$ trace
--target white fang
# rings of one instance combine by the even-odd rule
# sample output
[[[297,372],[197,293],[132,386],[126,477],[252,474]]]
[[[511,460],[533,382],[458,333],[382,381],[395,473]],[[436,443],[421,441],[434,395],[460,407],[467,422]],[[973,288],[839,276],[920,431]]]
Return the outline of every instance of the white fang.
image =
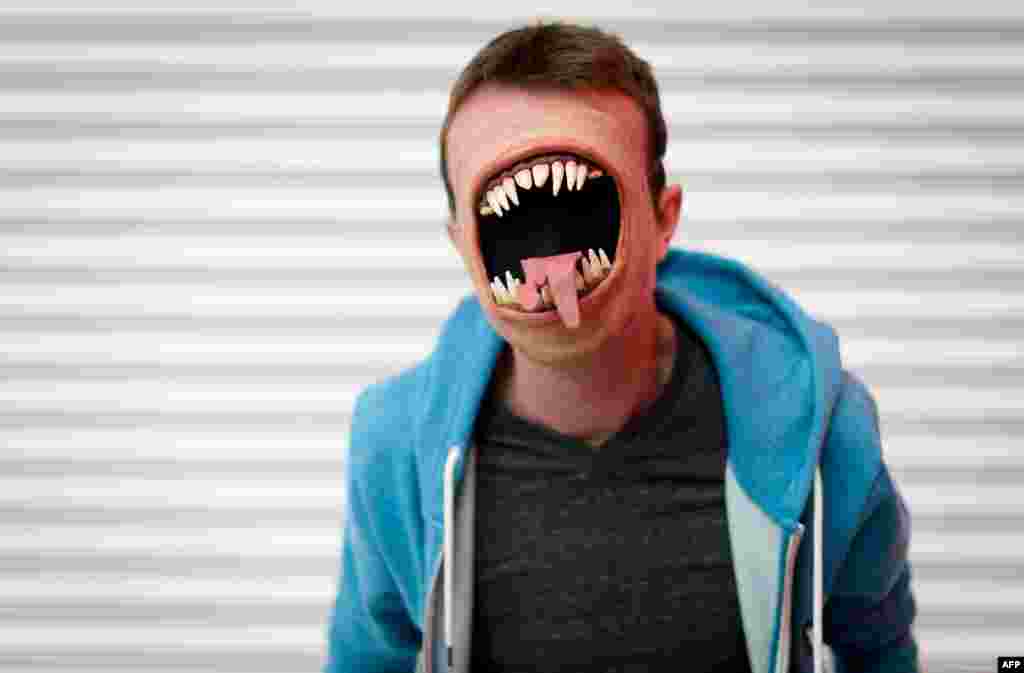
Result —
[[[515,181],[511,178],[505,177],[502,183],[502,188],[504,192],[512,202],[514,205],[518,206],[519,202],[516,190]]]

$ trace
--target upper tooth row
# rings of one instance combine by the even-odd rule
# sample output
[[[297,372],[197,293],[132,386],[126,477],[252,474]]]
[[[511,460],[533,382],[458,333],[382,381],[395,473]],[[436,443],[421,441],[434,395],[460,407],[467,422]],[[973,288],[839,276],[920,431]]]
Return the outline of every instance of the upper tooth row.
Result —
[[[596,252],[591,248],[587,255],[583,255],[580,260],[583,271],[576,271],[576,284],[578,293],[587,288],[594,286],[611,272],[611,264],[604,250],[600,249]],[[490,285],[495,302],[501,305],[520,305],[517,289],[521,283],[510,271],[506,271],[504,284],[499,276],[495,276]],[[550,290],[545,286],[541,288],[542,300],[545,305],[551,305]]]
[[[552,194],[557,196],[564,178],[567,191],[581,190],[588,176],[592,178],[600,177],[603,173],[598,169],[589,170],[586,164],[570,160],[564,163],[560,161],[538,164],[530,168],[525,168],[517,172],[514,177],[506,177],[485,194],[486,204],[481,204],[479,209],[480,215],[489,215],[495,213],[500,217],[514,205],[519,205],[516,187],[528,190],[534,187],[540,188],[544,185],[550,175],[552,179]]]

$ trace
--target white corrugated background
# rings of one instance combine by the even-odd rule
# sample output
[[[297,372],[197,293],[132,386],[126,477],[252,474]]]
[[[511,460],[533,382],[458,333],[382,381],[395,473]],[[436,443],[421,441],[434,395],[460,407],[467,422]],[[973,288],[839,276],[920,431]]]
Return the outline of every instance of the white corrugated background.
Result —
[[[0,294],[0,671],[295,672],[320,667],[324,623],[336,580],[345,448],[351,404],[358,389],[425,354],[443,317],[470,286],[443,233],[444,197],[436,172],[435,137],[456,70],[492,35],[538,14],[494,5],[446,5],[388,17],[378,3],[232,7],[189,0],[164,6],[123,3],[86,10],[71,2],[0,8],[0,232],[3,272]],[[994,670],[996,655],[1020,654],[1024,643],[1024,490],[1024,235],[1024,10],[1019,3],[879,2],[848,9],[750,2],[725,7],[563,5],[561,16],[589,18],[619,32],[657,68],[670,127],[669,171],[689,190],[677,244],[715,250],[754,264],[841,331],[846,359],[879,397],[889,461],[912,506],[920,638],[930,672]]]

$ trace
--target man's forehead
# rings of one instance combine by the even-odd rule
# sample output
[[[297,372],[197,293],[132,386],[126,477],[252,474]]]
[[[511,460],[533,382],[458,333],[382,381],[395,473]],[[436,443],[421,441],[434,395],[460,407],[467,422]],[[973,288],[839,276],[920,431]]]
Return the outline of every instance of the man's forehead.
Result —
[[[537,142],[564,139],[575,139],[590,143],[629,142],[646,141],[646,121],[639,104],[618,90],[576,89],[525,87],[485,83],[464,101],[453,119],[448,136],[448,160],[456,186],[469,179],[483,166],[505,152]]]

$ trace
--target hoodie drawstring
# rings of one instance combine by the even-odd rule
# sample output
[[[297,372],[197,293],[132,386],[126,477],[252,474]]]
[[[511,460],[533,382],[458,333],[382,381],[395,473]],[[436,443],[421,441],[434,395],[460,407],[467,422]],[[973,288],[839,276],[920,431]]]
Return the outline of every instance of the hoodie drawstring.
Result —
[[[812,624],[813,636],[812,640],[813,668],[814,673],[823,673],[823,561],[822,557],[823,541],[823,485],[820,466],[815,473],[814,496],[814,548],[813,571],[813,620]]]
[[[444,613],[444,632],[449,670],[453,664],[452,638],[453,634],[453,599],[454,531],[454,474],[459,454],[459,447],[453,446],[450,450],[445,464],[443,488],[444,494],[444,543],[443,555],[444,577],[444,593],[443,597]]]

